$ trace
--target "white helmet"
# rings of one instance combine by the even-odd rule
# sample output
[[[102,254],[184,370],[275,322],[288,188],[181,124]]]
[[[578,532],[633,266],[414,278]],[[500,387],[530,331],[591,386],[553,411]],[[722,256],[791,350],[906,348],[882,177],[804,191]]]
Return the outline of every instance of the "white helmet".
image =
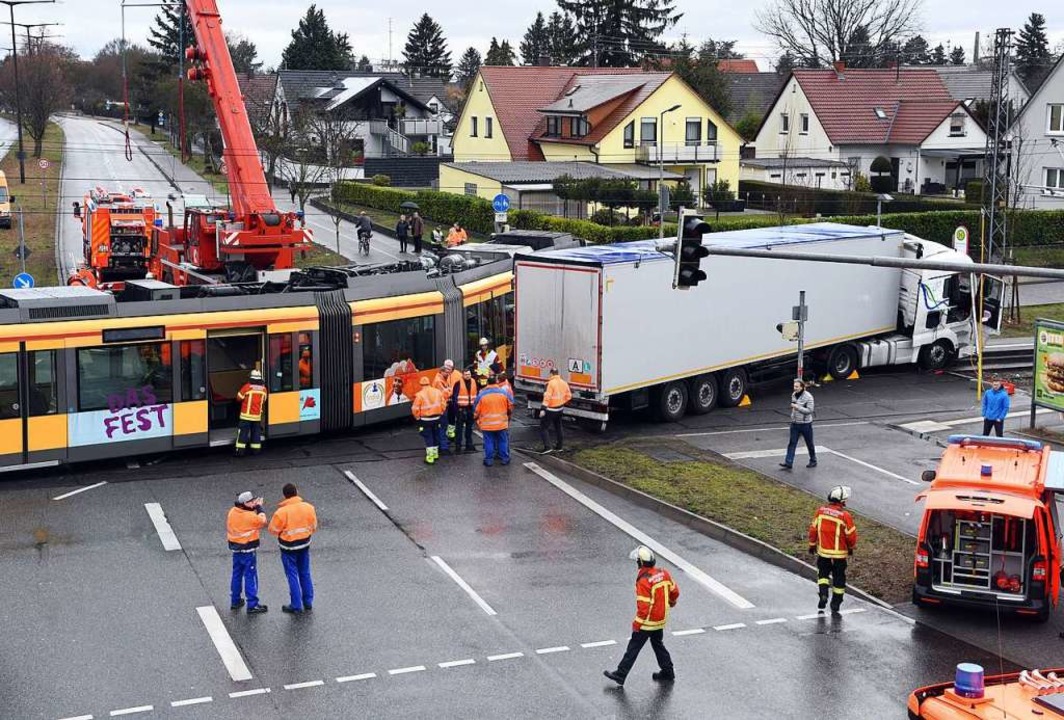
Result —
[[[851,495],[851,488],[848,486],[843,486],[836,486],[831,489],[828,494],[828,498],[829,502],[845,502]]]
[[[260,371],[255,369],[250,372],[250,380],[255,381],[262,381],[263,377]]]
[[[631,552],[628,559],[635,560],[641,566],[652,566],[656,564],[656,557],[653,551],[649,548],[643,545],[640,545]]]
[[[482,337],[479,341],[479,346],[481,347],[485,347],[489,345],[489,342],[487,338]]]

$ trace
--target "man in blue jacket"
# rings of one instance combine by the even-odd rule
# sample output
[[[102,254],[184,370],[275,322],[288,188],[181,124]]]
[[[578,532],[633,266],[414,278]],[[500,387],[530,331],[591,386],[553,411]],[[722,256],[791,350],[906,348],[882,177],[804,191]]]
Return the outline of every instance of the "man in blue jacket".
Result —
[[[998,437],[1003,437],[1003,425],[1010,408],[1010,398],[1000,379],[996,377],[992,379],[991,387],[984,392],[982,400],[983,436],[989,436],[996,431]]]

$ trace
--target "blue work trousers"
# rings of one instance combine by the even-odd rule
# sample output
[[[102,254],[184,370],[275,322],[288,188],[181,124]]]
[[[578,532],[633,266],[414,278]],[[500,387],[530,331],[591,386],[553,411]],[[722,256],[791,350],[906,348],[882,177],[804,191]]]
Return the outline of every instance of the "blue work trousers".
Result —
[[[250,446],[252,453],[257,453],[261,451],[262,443],[262,430],[261,421],[255,421],[240,419],[238,425],[236,448],[238,452],[243,452],[248,446],[250,440]]]
[[[424,421],[420,421],[419,430],[420,434],[424,440],[427,447],[437,447],[443,451],[449,450],[449,444],[443,424],[443,420]]]
[[[242,592],[246,597],[248,610],[259,605],[257,567],[257,551],[250,552],[234,552],[231,583],[231,605],[237,605],[242,598]]]
[[[298,550],[281,550],[281,557],[290,591],[290,606],[295,610],[301,610],[313,605],[314,591],[311,577],[309,547]]]
[[[509,439],[509,433],[508,429],[494,431],[482,431],[484,443],[484,464],[490,467],[493,463],[494,459],[499,459],[504,466],[510,464]]]

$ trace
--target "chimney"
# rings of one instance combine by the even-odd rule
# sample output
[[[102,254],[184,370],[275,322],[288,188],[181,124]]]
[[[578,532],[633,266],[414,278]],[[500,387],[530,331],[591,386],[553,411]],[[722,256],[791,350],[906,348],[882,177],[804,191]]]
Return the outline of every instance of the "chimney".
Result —
[[[975,39],[972,60],[972,65],[976,67],[979,63],[980,57],[980,32],[976,31],[975,35]]]
[[[846,68],[846,63],[841,60],[835,60],[833,64],[834,69],[839,79],[843,79]]]
[[[544,54],[537,57],[536,66],[545,67],[551,66],[551,60],[550,56]]]

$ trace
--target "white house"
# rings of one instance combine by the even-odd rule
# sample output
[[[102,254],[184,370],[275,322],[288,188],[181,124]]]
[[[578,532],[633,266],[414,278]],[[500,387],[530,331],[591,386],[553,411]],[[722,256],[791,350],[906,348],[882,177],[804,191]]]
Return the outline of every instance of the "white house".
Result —
[[[1020,206],[1030,208],[1064,210],[1064,57],[1055,64],[1049,75],[1014,121],[1011,134],[1012,164]]]
[[[839,62],[832,70],[796,69],[782,88],[764,120],[755,141],[756,159],[787,158],[786,173],[779,169],[769,173],[751,165],[745,170],[749,178],[756,172],[772,182],[838,189],[850,189],[856,172],[869,177],[871,163],[879,155],[890,159],[893,190],[923,194],[941,194],[963,189],[968,180],[981,178],[986,136],[984,131],[963,103],[955,100],[933,68],[849,69]],[[838,163],[846,163],[850,172],[840,172]]]

